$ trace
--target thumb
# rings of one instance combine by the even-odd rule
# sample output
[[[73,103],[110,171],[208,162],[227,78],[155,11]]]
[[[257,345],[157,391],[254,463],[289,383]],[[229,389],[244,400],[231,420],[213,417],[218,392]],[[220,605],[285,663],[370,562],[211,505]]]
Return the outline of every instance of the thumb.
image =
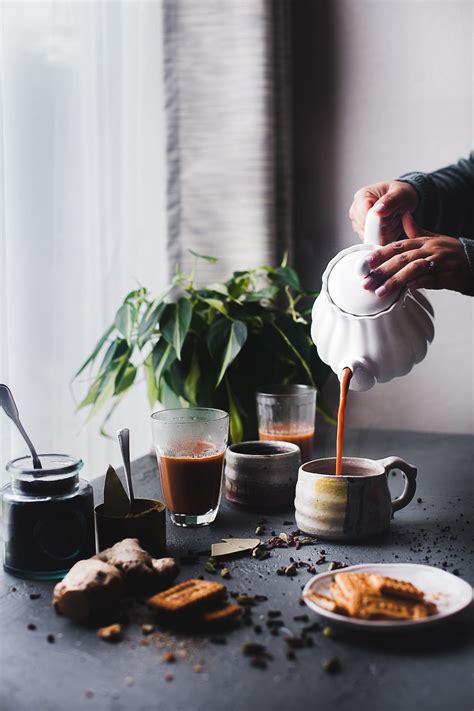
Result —
[[[375,204],[373,208],[376,213],[381,217],[387,217],[397,212],[401,212],[407,208],[406,201],[406,194],[402,186],[397,185],[390,188],[385,195],[382,196]]]
[[[424,236],[431,236],[433,233],[419,227],[410,212],[405,212],[402,217],[402,224],[406,235],[408,239],[413,239],[418,238]]]

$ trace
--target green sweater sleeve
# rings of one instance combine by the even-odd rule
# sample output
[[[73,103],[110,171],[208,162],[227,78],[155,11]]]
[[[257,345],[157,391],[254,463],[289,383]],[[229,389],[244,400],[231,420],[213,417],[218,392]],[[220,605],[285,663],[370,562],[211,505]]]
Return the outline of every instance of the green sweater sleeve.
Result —
[[[414,215],[415,219],[420,226],[437,233],[461,238],[474,277],[474,150],[468,158],[460,160],[456,163],[431,173],[413,172],[402,175],[397,180],[409,183],[417,190],[419,197],[419,203]]]

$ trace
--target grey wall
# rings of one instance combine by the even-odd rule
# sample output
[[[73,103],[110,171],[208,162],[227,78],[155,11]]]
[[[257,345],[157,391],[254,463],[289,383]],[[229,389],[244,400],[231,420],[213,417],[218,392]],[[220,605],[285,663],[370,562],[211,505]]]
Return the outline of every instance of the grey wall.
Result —
[[[322,269],[333,254],[356,241],[347,214],[354,193],[360,186],[399,175],[409,170],[431,171],[467,154],[473,145],[473,74],[474,2],[450,0],[336,0],[320,3],[309,0],[299,0],[293,4],[295,120],[295,228],[297,263],[308,285],[319,286]],[[348,416],[351,425],[474,433],[474,376],[473,365],[474,299],[449,292],[428,293],[436,311],[436,338],[425,360],[405,377],[351,397]],[[335,401],[337,382],[331,382],[327,394]]]

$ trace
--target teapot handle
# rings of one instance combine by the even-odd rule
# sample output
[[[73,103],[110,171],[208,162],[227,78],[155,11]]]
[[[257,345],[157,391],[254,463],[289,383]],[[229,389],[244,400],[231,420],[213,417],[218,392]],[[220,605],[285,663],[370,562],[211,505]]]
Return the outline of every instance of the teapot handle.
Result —
[[[392,469],[399,469],[401,470],[405,480],[404,488],[402,494],[399,498],[392,500],[392,513],[393,513],[403,508],[409,504],[413,498],[416,491],[416,484],[417,468],[409,464],[400,457],[392,456],[378,461],[384,468],[387,476]]]
[[[381,245],[381,219],[377,213],[371,208],[368,212],[366,216],[365,224],[364,229],[364,243],[366,244]]]

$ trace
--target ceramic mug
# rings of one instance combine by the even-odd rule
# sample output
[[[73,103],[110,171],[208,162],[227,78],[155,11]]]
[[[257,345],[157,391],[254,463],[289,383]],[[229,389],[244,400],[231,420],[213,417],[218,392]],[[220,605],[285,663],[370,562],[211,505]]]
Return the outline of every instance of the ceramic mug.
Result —
[[[302,465],[299,469],[295,501],[296,522],[299,529],[309,534],[330,540],[356,540],[382,534],[388,530],[393,513],[405,507],[413,499],[416,489],[417,469],[398,457],[392,456],[381,460],[347,457],[343,458],[343,475],[335,476],[335,458],[313,460]],[[402,494],[398,499],[392,500],[388,485],[388,473],[394,469],[400,469],[405,479],[405,486]]]

